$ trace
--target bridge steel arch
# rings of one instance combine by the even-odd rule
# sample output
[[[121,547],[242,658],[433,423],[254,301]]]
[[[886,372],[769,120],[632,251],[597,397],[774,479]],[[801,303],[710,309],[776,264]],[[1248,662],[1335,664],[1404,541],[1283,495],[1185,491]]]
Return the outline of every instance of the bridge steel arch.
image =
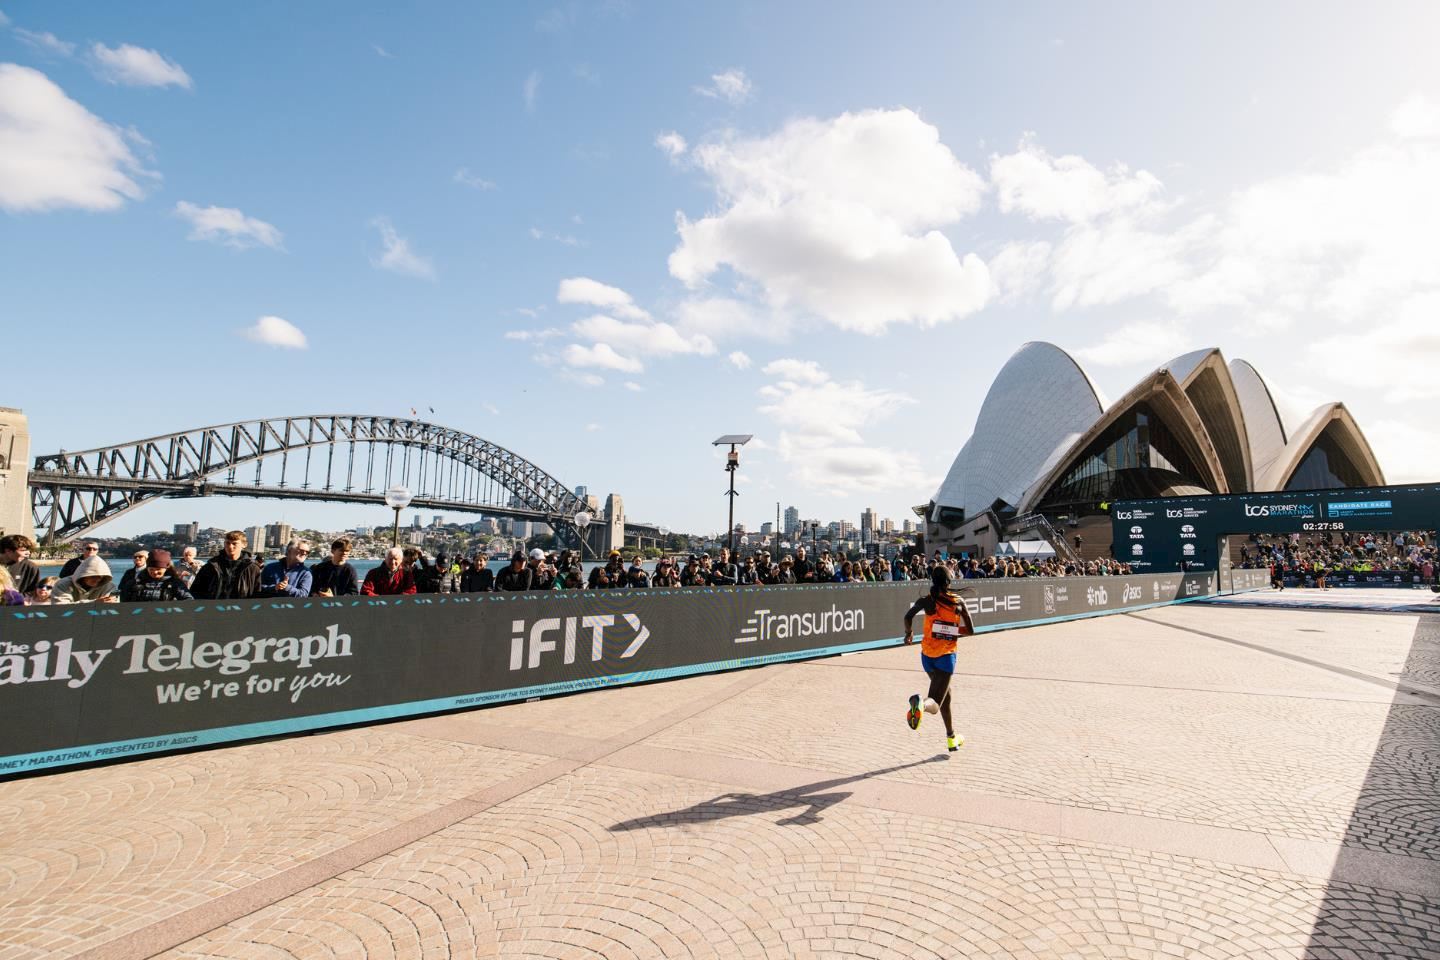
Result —
[[[385,489],[398,482],[412,487],[415,507],[534,519],[550,524],[561,535],[576,536],[572,518],[586,505],[555,477],[512,451],[465,432],[417,420],[350,414],[322,414],[247,421],[211,426],[94,449],[36,456],[28,478],[36,533],[51,542],[66,542],[151,500],[166,497],[240,496],[382,504]],[[245,482],[253,466],[254,482]]]

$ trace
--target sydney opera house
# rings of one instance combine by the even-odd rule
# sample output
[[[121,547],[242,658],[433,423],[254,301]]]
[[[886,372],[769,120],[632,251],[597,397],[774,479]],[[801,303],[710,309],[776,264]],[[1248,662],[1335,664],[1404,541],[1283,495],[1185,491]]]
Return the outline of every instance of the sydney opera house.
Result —
[[[926,548],[986,554],[1043,515],[1063,535],[1082,533],[1087,555],[1096,556],[1110,542],[1109,519],[1100,505],[1120,499],[1382,485],[1385,479],[1366,439],[1347,408],[1340,402],[1323,403],[1299,424],[1285,424],[1259,371],[1243,360],[1226,361],[1217,348],[1188,352],[1154,370],[1116,401],[1107,403],[1083,369],[1064,350],[1045,342],[1030,342],[1021,347],[1000,370],[981,407],[973,431],[926,510]]]

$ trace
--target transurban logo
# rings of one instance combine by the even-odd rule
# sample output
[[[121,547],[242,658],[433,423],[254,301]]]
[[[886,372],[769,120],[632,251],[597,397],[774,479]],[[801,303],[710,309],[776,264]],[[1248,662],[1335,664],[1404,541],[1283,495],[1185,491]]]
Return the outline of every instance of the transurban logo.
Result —
[[[1141,599],[1143,592],[1139,585],[1127,585],[1122,588],[1122,594],[1120,600],[1121,603],[1127,603],[1133,600],[1137,600]]]
[[[196,642],[194,630],[178,635],[176,643],[165,643],[162,634],[121,635],[113,648],[75,652],[71,637],[54,643],[44,640],[31,644],[0,643],[0,685],[64,680],[69,688],[84,687],[110,655],[120,650],[129,657],[124,674],[168,673],[172,671],[213,670],[225,676],[244,674],[260,664],[292,664],[303,670],[324,659],[351,656],[351,638],[332,623],[323,634],[300,637],[247,637],[227,642]]]
[[[563,663],[568,664],[574,663],[577,655],[577,641],[581,630],[589,632],[590,659],[593,663],[602,660],[605,654],[605,630],[616,626],[616,616],[608,615],[540,618],[528,626],[528,658],[527,655],[527,625],[525,620],[512,620],[512,634],[509,669],[514,672],[523,668],[536,669],[545,653],[558,650],[563,641]],[[649,638],[650,632],[634,613],[623,613],[621,618],[635,634],[619,656],[623,659],[633,657]],[[560,639],[546,637],[552,633],[558,635]]]
[[[1094,587],[1087,587],[1086,594],[1087,604],[1092,607],[1105,605],[1108,601],[1108,594],[1106,590],[1103,586],[1098,586]]]
[[[817,612],[812,611],[801,613],[773,613],[768,609],[758,609],[748,618],[740,636],[734,639],[735,644],[803,636],[818,636],[864,629],[864,611],[860,608],[844,610],[832,604],[831,609]]]

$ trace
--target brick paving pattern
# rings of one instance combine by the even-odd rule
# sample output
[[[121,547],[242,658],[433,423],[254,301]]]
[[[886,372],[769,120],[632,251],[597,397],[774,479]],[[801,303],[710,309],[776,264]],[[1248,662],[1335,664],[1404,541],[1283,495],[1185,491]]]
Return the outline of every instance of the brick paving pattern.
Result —
[[[922,680],[914,647],[624,689],[0,782],[0,960],[73,957],[274,958],[1034,957],[1440,958],[1440,707],[1435,700],[1440,616],[1189,605],[978,637],[964,653],[954,689],[965,749],[945,755],[938,717],[911,733],[902,721],[904,699]]]

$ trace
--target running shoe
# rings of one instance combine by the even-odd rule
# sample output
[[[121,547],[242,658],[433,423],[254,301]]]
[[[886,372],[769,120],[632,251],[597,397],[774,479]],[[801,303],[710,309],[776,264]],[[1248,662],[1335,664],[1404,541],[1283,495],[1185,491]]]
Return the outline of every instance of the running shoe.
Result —
[[[958,734],[947,737],[947,747],[948,751],[953,752],[957,751],[964,743],[963,735]]]
[[[920,709],[920,697],[917,693],[909,698],[909,708],[906,715],[906,719],[907,723],[912,730],[918,729],[920,724],[922,715]]]

